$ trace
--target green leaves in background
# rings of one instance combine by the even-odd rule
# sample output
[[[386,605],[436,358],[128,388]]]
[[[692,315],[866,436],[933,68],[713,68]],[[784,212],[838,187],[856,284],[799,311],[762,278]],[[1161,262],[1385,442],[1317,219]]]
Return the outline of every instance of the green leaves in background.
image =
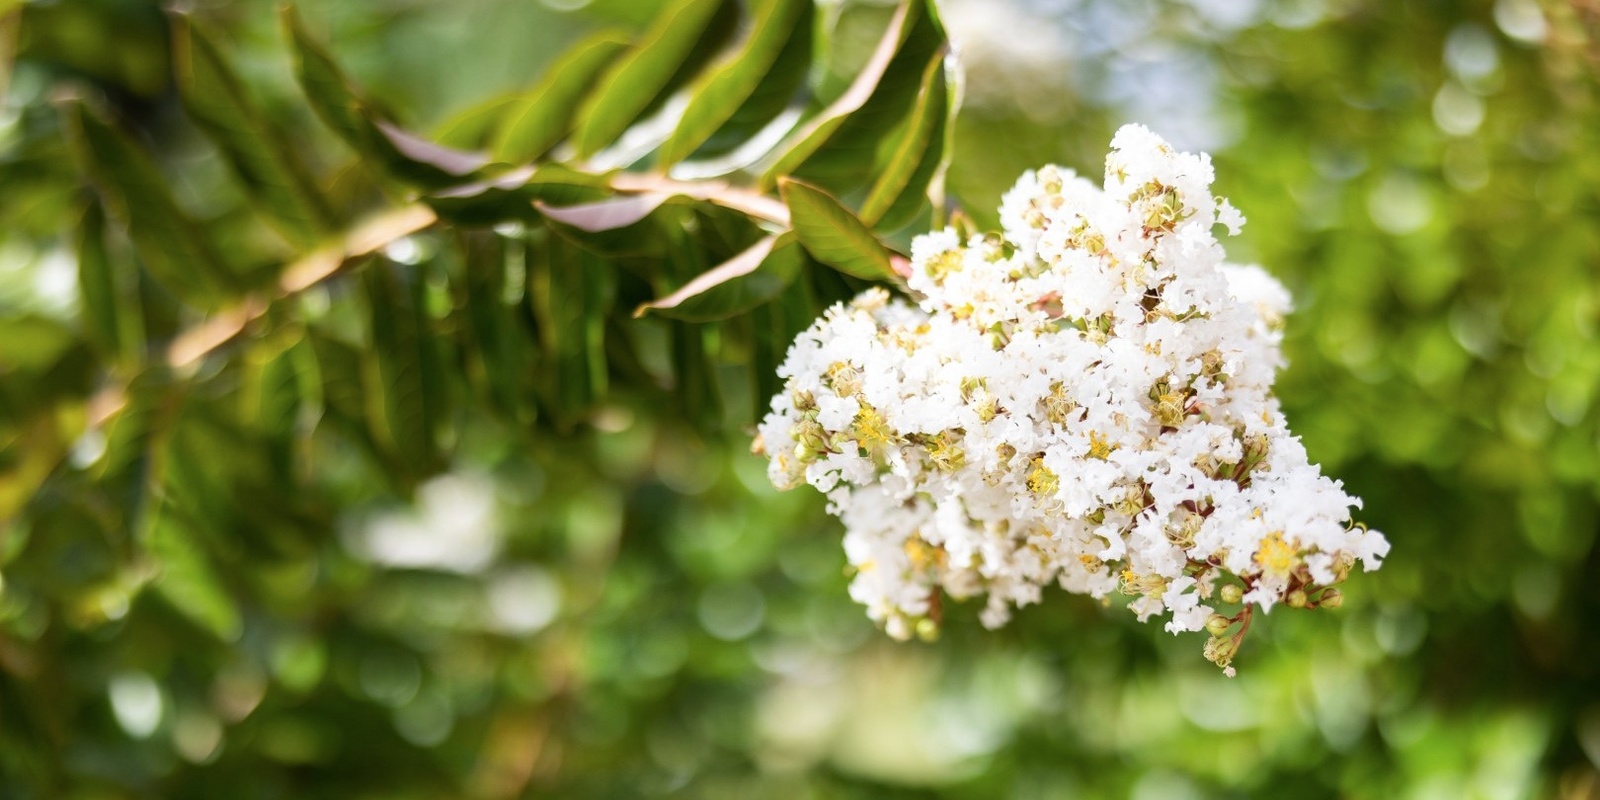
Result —
[[[242,278],[227,265],[201,226],[179,207],[167,184],[149,154],[80,99],[64,104],[68,135],[79,160],[106,199],[124,218],[142,262],[160,284],[187,302],[204,308],[237,291],[243,284]]]
[[[186,109],[219,148],[250,198],[288,238],[301,246],[313,245],[337,228],[338,220],[304,162],[276,125],[268,121],[251,99],[217,44],[194,22],[183,15],[174,15],[177,78]]]
[[[800,242],[810,254],[820,262],[846,274],[867,280],[891,282],[899,280],[891,268],[889,257],[881,243],[865,224],[826,192],[800,181],[789,179],[779,183],[783,198],[791,214],[793,229]]]
[[[731,0],[673,0],[662,11],[653,25],[640,39],[631,52],[608,70],[593,93],[581,106],[573,137],[573,144],[579,157],[588,158],[610,144],[677,85],[692,75],[716,50],[731,30],[737,7]]]

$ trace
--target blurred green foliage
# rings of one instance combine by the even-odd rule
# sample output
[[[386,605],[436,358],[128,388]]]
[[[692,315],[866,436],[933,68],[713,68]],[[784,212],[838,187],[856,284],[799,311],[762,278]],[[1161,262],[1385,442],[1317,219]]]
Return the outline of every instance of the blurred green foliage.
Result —
[[[688,87],[695,69],[607,83],[598,68],[540,75],[582,37],[678,49],[672,63],[726,67],[712,45],[745,42],[725,3],[307,3],[297,50],[267,3],[196,1],[182,18],[147,0],[1,3],[0,48],[12,62],[0,111],[0,797],[1135,797],[1600,798],[1600,12],[1591,3],[1259,2],[949,2],[946,21],[968,68],[948,195],[983,222],[1021,170],[1054,160],[1093,175],[1111,131],[1130,114],[1178,142],[1209,124],[1220,190],[1251,219],[1229,253],[1274,271],[1298,302],[1279,386],[1293,430],[1367,505],[1362,515],[1395,543],[1383,570],[1352,580],[1342,610],[1303,616],[1285,608],[1261,621],[1229,681],[1196,655],[1194,644],[1064,593],[994,633],[956,604],[931,645],[892,644],[875,631],[846,593],[836,523],[808,491],[777,495],[748,451],[747,429],[774,384],[775,359],[818,308],[865,285],[805,255],[829,250],[803,231],[750,277],[699,298],[676,315],[631,318],[638,307],[744,250],[765,235],[744,214],[680,198],[613,230],[585,231],[534,212],[532,201],[571,206],[607,196],[595,176],[547,163],[506,183],[507,172],[413,137],[504,158],[540,158],[573,125],[604,141]],[[869,106],[795,172],[861,208],[882,174],[917,175],[924,184],[945,153],[920,134],[922,157],[881,169],[947,95],[929,86],[937,26],[917,21]],[[769,72],[725,68],[717,89],[816,110],[844,95],[891,18],[891,5],[823,3],[803,31],[820,58],[802,82],[792,73],[798,37],[768,43]],[[271,298],[303,267],[332,276],[253,310],[243,335],[193,362],[168,357],[181,332],[224,319],[242,296]],[[703,121],[667,158],[726,156],[784,105]],[[375,212],[423,199],[445,224],[402,226],[377,245],[308,253]],[[902,244],[928,217],[920,193],[903,194],[877,233]],[[528,108],[561,108],[567,126],[529,129]],[[758,15],[814,12],[777,0],[749,4]]]

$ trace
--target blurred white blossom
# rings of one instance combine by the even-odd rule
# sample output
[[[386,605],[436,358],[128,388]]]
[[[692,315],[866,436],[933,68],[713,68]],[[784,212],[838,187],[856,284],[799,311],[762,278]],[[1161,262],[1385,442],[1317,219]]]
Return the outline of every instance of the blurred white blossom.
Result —
[[[381,512],[371,517],[349,537],[348,545],[356,554],[373,562],[393,567],[434,569],[463,573],[479,573],[492,562],[499,553],[501,538],[494,484],[489,477],[472,473],[449,473],[430,480],[418,488],[416,508]]]

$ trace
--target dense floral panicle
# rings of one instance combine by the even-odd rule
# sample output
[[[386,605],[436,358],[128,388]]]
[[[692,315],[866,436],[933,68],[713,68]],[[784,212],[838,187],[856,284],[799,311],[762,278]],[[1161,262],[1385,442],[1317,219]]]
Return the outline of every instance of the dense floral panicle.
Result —
[[[1002,201],[1000,234],[935,231],[913,241],[909,283],[915,307],[875,289],[830,310],[796,339],[779,373],[787,382],[759,429],[774,482],[785,489],[806,482],[824,493],[846,527],[845,550],[855,573],[850,593],[897,638],[937,625],[940,596],[986,598],[982,621],[998,627],[1015,606],[1036,602],[1048,583],[1099,598],[1121,591],[1140,620],[1165,614],[1170,632],[1211,630],[1207,656],[1226,668],[1255,607],[1333,605],[1339,584],[1355,564],[1375,569],[1389,548],[1384,536],[1349,521],[1359,502],[1310,463],[1271,395],[1289,294],[1259,267],[1228,265],[1213,232],[1218,224],[1235,233],[1244,220],[1226,201],[1211,195],[1212,168],[1208,156],[1179,153],[1142,126],[1126,126],[1115,136],[1101,186],[1055,166],[1025,174]],[[1229,617],[1216,609],[1239,603],[1245,606]]]

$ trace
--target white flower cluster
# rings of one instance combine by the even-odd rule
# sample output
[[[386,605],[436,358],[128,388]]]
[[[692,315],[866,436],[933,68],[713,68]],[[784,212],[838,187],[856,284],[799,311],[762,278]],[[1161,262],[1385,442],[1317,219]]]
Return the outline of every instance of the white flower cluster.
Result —
[[[896,638],[937,633],[941,592],[957,599],[986,595],[983,623],[999,627],[1015,606],[1036,602],[1047,583],[1102,599],[1120,590],[1141,620],[1169,613],[1168,631],[1210,630],[1207,657],[1226,668],[1248,627],[1252,608],[1333,606],[1340,602],[1336,588],[1356,562],[1375,569],[1389,548],[1382,534],[1350,522],[1350,509],[1361,504],[1309,462],[1271,394],[1289,294],[1261,268],[1226,265],[1213,226],[1236,232],[1244,219],[1211,191],[1212,169],[1208,156],[1181,153],[1141,126],[1126,126],[1113,138],[1103,189],[1063,168],[1026,173],[1002,203],[1003,234],[930,233],[914,240],[909,279],[917,308],[875,289],[829,311],[796,339],[779,373],[788,382],[759,429],[773,481],[783,489],[807,482],[824,493],[847,528],[844,544],[854,575],[850,593]],[[1216,607],[1241,605],[1231,616]]]

